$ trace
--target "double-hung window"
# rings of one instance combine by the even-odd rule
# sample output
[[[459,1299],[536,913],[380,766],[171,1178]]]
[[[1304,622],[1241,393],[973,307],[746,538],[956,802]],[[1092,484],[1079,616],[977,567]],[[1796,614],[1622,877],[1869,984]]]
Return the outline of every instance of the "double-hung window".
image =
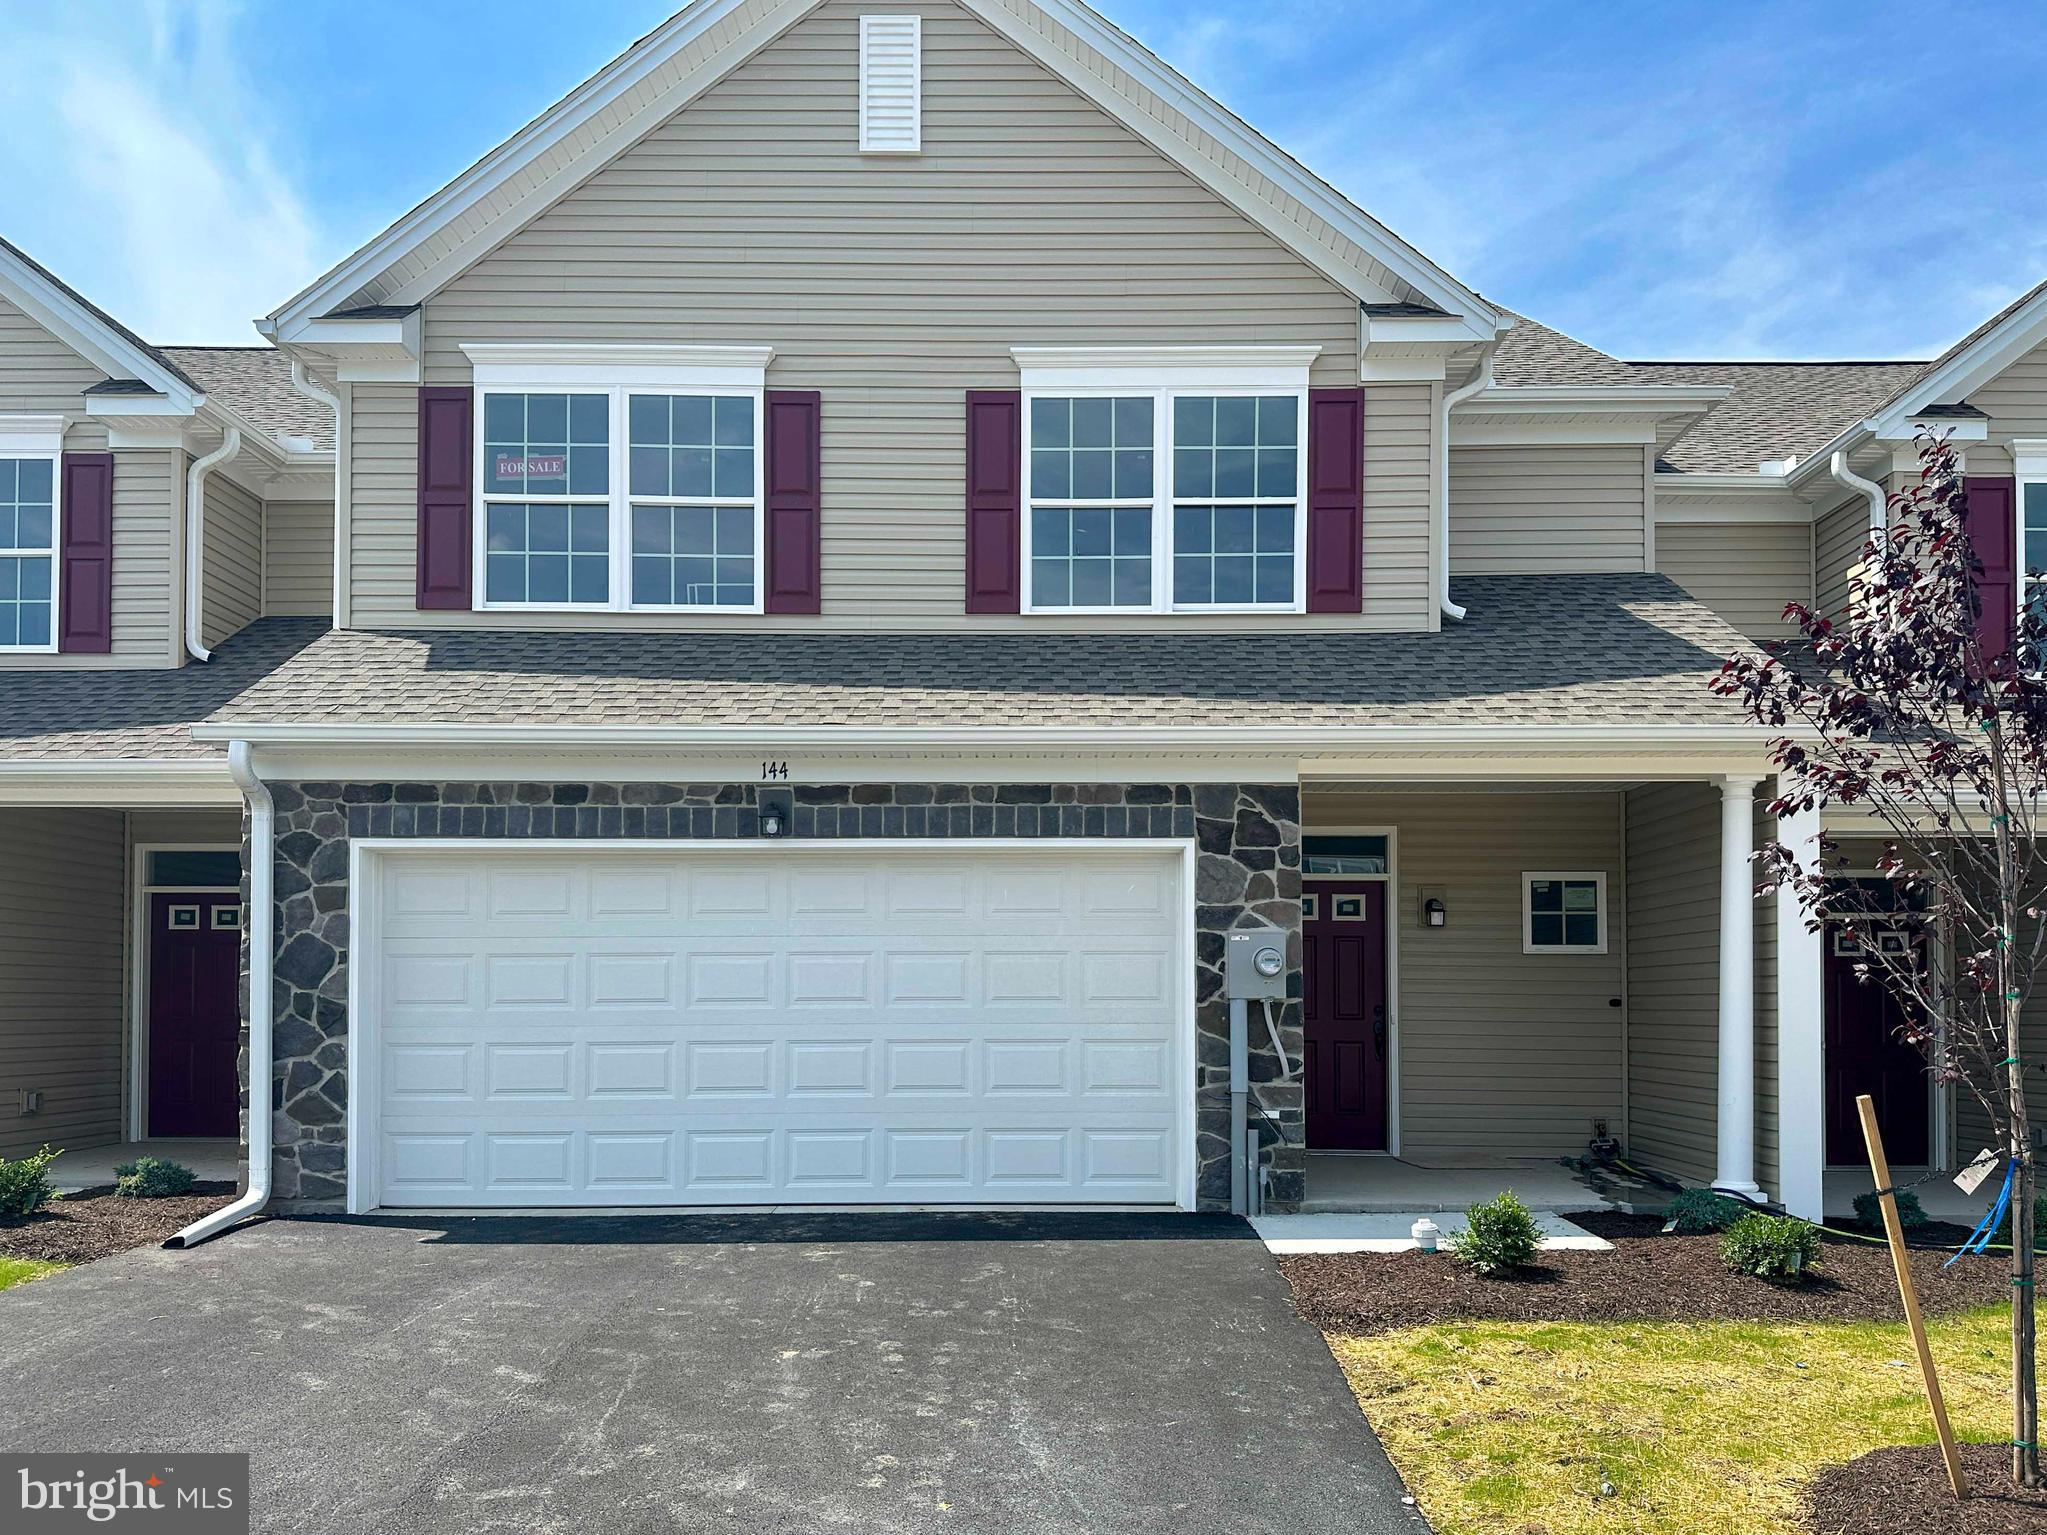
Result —
[[[10,436],[0,429],[0,651],[54,651],[57,631],[58,443],[54,436],[47,444],[28,434]]]
[[[765,348],[618,348],[576,348],[477,345],[465,348],[476,365],[480,430],[476,433],[482,607],[502,609],[759,612],[762,529],[761,435]],[[703,360],[647,364],[649,352]]]
[[[2021,618],[2029,611],[2038,612],[2047,607],[2047,440],[2017,440],[2012,445],[2016,474],[2016,493],[2018,524],[2018,557],[2016,574]],[[2029,663],[2037,669],[2043,662],[2036,654]]]
[[[1016,348],[1024,384],[1024,612],[1302,612],[1305,580],[1304,514],[1306,379],[1313,348],[1261,348],[1250,362],[1226,355],[1236,349],[1164,349],[1121,356],[1111,349]]]

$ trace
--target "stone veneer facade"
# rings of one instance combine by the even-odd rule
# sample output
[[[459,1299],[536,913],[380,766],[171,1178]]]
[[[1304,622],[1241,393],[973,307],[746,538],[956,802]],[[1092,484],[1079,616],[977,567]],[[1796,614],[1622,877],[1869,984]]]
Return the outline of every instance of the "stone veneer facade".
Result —
[[[544,839],[605,842],[751,839],[758,836],[757,795],[781,785],[734,784],[413,782],[303,782],[270,784],[276,810],[273,1115],[275,1199],[284,1208],[335,1209],[345,1200],[350,842],[356,838]],[[1153,838],[1196,843],[1197,1200],[1201,1209],[1228,1208],[1228,1006],[1222,994],[1223,935],[1233,927],[1274,925],[1287,930],[1291,978],[1279,1028],[1293,1062],[1301,1061],[1299,792],[1295,785],[1173,784],[888,784],[793,785],[794,815],[786,842],[852,837],[971,841],[984,838]],[[1265,1147],[1270,1205],[1290,1209],[1303,1196],[1303,1103],[1299,1080],[1285,1081],[1260,1027],[1250,1033],[1256,1097],[1285,1135]]]

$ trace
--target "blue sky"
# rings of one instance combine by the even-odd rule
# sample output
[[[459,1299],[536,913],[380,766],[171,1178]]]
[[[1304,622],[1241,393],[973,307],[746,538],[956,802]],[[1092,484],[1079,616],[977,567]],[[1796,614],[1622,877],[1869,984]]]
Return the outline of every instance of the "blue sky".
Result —
[[[1592,3],[1383,0],[1097,0],[1108,14],[1430,256],[1493,298],[1624,357],[1889,357],[1929,355],[2047,272],[2047,7],[2031,4]],[[670,0],[0,0],[0,230],[153,340],[184,342],[252,340],[248,324],[533,116],[671,11]]]

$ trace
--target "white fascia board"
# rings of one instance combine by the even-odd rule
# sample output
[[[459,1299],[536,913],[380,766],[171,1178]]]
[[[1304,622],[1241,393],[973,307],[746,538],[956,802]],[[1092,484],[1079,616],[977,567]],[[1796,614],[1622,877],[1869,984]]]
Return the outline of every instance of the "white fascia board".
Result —
[[[1909,416],[1900,420],[1886,419],[1878,422],[1877,440],[1888,443],[1913,443],[1923,435],[1942,436],[1954,442],[1978,442],[1987,440],[1989,422],[1976,417]]]
[[[239,805],[242,800],[223,759],[135,759],[33,760],[0,762],[0,804],[15,806],[142,808],[194,805]]]
[[[1654,419],[1635,416],[1588,420],[1556,420],[1536,418],[1481,419],[1473,420],[1453,414],[1449,441],[1452,447],[1482,447],[1536,445],[1618,445],[1651,446],[1661,439]]]
[[[31,318],[111,378],[134,378],[148,384],[187,414],[205,397],[144,349],[118,331],[69,292],[5,247],[0,245],[0,295],[4,295]]]
[[[1754,472],[1693,472],[1659,471],[1655,478],[1658,494],[1729,494],[1792,496],[1789,475]]]
[[[1458,410],[1475,416],[1493,414],[1643,414],[1657,416],[1703,413],[1733,393],[1730,386],[1654,386],[1638,388],[1583,386],[1497,387],[1482,391],[1459,405]]]
[[[1305,388],[1312,363],[1322,350],[1319,345],[1169,346],[1033,346],[1011,347],[1025,390],[1122,387],[1159,388],[1207,386],[1296,390]]]
[[[1190,122],[1198,133],[1236,156],[1290,200],[1439,307],[1460,316],[1468,339],[1489,342],[1499,333],[1505,316],[1119,29],[1078,0],[961,0],[964,8],[1012,42],[1356,298],[1383,296],[1364,270],[1335,259],[1332,251],[1305,240],[1251,193],[1251,188],[1135,102],[1106,87],[1104,79],[1079,66],[1073,55],[1018,19],[1019,10],[1036,10],[1096,54],[1112,76],[1123,76]]]
[[[748,28],[731,24],[755,0],[695,0],[346,259],[257,323],[258,331],[275,340],[374,286],[381,275],[418,247],[472,214],[482,214],[479,228],[417,280],[382,298],[387,303],[419,302],[644,133],[647,121],[667,118],[821,4],[823,0],[785,0]],[[617,112],[618,102],[660,71],[678,52],[722,29],[731,32],[700,65],[636,112]],[[505,188],[521,171],[557,160],[535,187],[508,197]]]
[[[361,317],[309,317],[275,329],[272,338],[277,347],[333,373],[338,381],[419,383],[423,352],[421,315],[418,309],[401,316]]]
[[[1363,340],[1368,353],[1376,347],[1393,346],[1438,345],[1451,348],[1469,347],[1472,343],[1471,331],[1460,316],[1377,316],[1366,314],[1363,319]]]
[[[2002,321],[2001,323],[1915,382],[1874,415],[1870,424],[1877,437],[1888,440],[1911,435],[1906,429],[1912,414],[1934,404],[1961,401],[1972,391],[1983,386],[2047,340],[2047,286]]]
[[[573,343],[459,343],[460,349],[471,361],[474,383],[480,387],[559,385],[729,388],[758,389],[764,387],[766,369],[776,352],[774,346],[704,345],[639,343],[607,344]]]

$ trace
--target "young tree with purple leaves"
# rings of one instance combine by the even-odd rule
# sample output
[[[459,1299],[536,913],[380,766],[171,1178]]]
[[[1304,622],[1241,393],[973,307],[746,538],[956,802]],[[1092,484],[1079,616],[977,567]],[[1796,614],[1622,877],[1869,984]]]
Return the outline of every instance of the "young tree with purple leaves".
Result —
[[[1830,846],[1795,848],[1773,840],[1758,854],[1762,886],[1792,891],[1812,930],[1836,933],[1855,945],[1857,977],[1889,991],[1911,1021],[1905,1035],[1924,1055],[1931,1077],[1980,1103],[2011,1172],[2013,1477],[2021,1486],[2041,1486],[2035,1346],[2035,1166],[2025,1084],[2041,1070],[2025,1057],[2020,1021],[2047,952],[2047,865],[2039,839],[2042,792],[2047,789],[2047,689],[2029,657],[2047,657],[2047,621],[2028,603],[2013,632],[2002,613],[1985,614],[1978,594],[1984,572],[1970,540],[1966,497],[1956,452],[1946,440],[1922,439],[1920,481],[1890,498],[1888,530],[1865,547],[1854,598],[1845,612],[1826,616],[1801,603],[1786,608],[1802,638],[1727,661],[1711,686],[1770,731],[1781,792],[1770,808],[1779,818],[1831,805],[1870,819],[1884,842],[1877,880],[1842,878],[1845,863]]]

